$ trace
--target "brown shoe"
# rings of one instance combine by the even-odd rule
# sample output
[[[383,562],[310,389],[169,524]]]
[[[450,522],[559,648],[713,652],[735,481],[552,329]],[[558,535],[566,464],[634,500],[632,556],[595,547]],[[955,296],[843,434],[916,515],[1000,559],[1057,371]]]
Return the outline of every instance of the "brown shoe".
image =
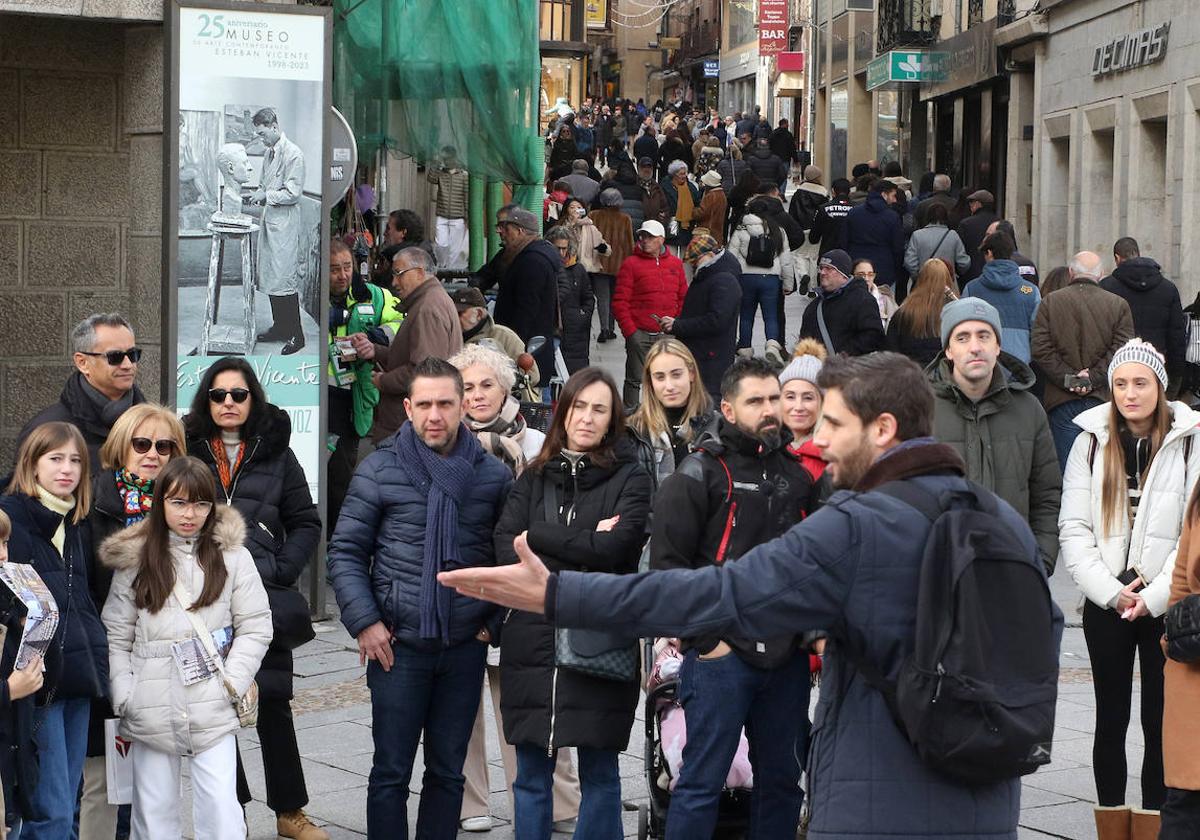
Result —
[[[277,814],[277,832],[279,836],[296,840],[330,840],[330,835],[323,829],[313,824],[302,809]]]
[[[1131,840],[1131,809],[1128,805],[1118,807],[1097,807],[1094,813],[1098,840]]]
[[[1159,810],[1144,810],[1134,808],[1131,812],[1131,840],[1158,840],[1161,819]]]

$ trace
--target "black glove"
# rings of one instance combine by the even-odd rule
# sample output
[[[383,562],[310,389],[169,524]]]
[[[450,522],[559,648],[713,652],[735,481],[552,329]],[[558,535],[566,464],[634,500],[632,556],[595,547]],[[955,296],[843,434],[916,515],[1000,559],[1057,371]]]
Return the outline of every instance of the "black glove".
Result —
[[[329,314],[329,330],[333,331],[347,323],[349,319],[350,314],[348,310],[337,306],[331,306]]]

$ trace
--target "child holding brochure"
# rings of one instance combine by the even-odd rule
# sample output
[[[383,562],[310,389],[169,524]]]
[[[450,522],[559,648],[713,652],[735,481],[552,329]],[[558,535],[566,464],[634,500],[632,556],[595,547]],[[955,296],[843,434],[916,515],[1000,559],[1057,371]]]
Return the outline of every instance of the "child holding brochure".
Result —
[[[133,741],[132,840],[180,837],[180,758],[188,756],[194,794],[193,812],[196,840],[225,840],[245,835],[244,819],[235,788],[237,715],[233,695],[246,696],[272,637],[272,621],[266,593],[249,551],[244,547],[245,527],[241,515],[228,505],[215,505],[215,485],[209,469],[194,457],[172,458],[157,479],[158,500],[144,521],[117,533],[101,545],[101,560],[116,571],[102,617],[108,630],[113,709],[121,719],[121,733]]]

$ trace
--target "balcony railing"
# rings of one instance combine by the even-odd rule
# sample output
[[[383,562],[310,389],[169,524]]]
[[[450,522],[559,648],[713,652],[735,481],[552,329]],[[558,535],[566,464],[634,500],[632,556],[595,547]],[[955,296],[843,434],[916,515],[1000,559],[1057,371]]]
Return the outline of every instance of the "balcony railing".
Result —
[[[677,67],[695,60],[699,57],[715,53],[719,50],[719,41],[720,27],[715,23],[703,23],[697,26],[690,27],[685,31],[680,33],[681,45],[679,49],[675,50],[672,59],[672,65]]]
[[[877,10],[878,32],[878,42],[877,53],[881,54],[894,48],[908,46],[919,46],[932,44],[936,39],[931,12],[931,0],[878,0]]]

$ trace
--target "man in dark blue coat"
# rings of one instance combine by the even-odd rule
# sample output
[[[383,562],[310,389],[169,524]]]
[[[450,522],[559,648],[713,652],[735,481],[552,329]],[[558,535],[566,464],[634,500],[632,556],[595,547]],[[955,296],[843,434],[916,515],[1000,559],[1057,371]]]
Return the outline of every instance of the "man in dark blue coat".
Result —
[[[522,563],[504,568],[443,574],[442,582],[521,610],[542,611],[561,627],[620,627],[640,636],[747,635],[754,638],[824,628],[831,636],[809,754],[810,840],[897,840],[904,838],[1016,840],[1020,803],[1020,779],[975,785],[961,784],[925,765],[889,713],[885,700],[844,653],[844,644],[851,640],[885,679],[894,681],[907,654],[914,650],[919,575],[930,522],[909,505],[879,488],[890,481],[906,481],[933,495],[966,488],[963,463],[954,450],[932,439],[933,395],[918,365],[894,353],[864,356],[827,359],[818,383],[824,392],[823,419],[814,441],[825,453],[834,485],[841,489],[822,508],[779,538],[746,552],[736,564],[626,576],[548,572],[520,537],[515,541]],[[996,498],[1002,520],[1021,544],[1024,562],[1041,570],[1037,544],[1027,524],[1010,506]],[[1054,644],[1061,638],[1063,615],[1054,607]]]
[[[896,185],[890,181],[880,180],[873,185],[865,203],[852,209],[846,217],[845,232],[846,249],[854,261],[865,259],[870,261],[875,268],[877,285],[887,285],[896,288],[896,284],[905,276],[903,267],[904,239],[901,219],[891,206],[896,202]]]
[[[722,377],[733,361],[736,346],[737,328],[741,297],[740,266],[735,256],[720,247],[715,238],[706,234],[696,234],[688,245],[685,258],[695,269],[678,318],[665,317],[661,322],[663,330],[681,339],[695,357],[703,385],[719,404]]]
[[[345,627],[357,640],[371,694],[374,752],[367,797],[368,838],[407,838],[409,786],[418,743],[423,739],[425,764],[416,836],[453,837],[457,831],[464,785],[462,770],[479,702],[488,642],[498,639],[500,612],[489,604],[453,593],[435,580],[439,570],[494,565],[493,533],[511,484],[510,470],[484,451],[463,423],[463,382],[458,370],[445,361],[431,358],[417,364],[405,407],[410,420],[361,463],[351,483],[328,553],[328,571]]]

